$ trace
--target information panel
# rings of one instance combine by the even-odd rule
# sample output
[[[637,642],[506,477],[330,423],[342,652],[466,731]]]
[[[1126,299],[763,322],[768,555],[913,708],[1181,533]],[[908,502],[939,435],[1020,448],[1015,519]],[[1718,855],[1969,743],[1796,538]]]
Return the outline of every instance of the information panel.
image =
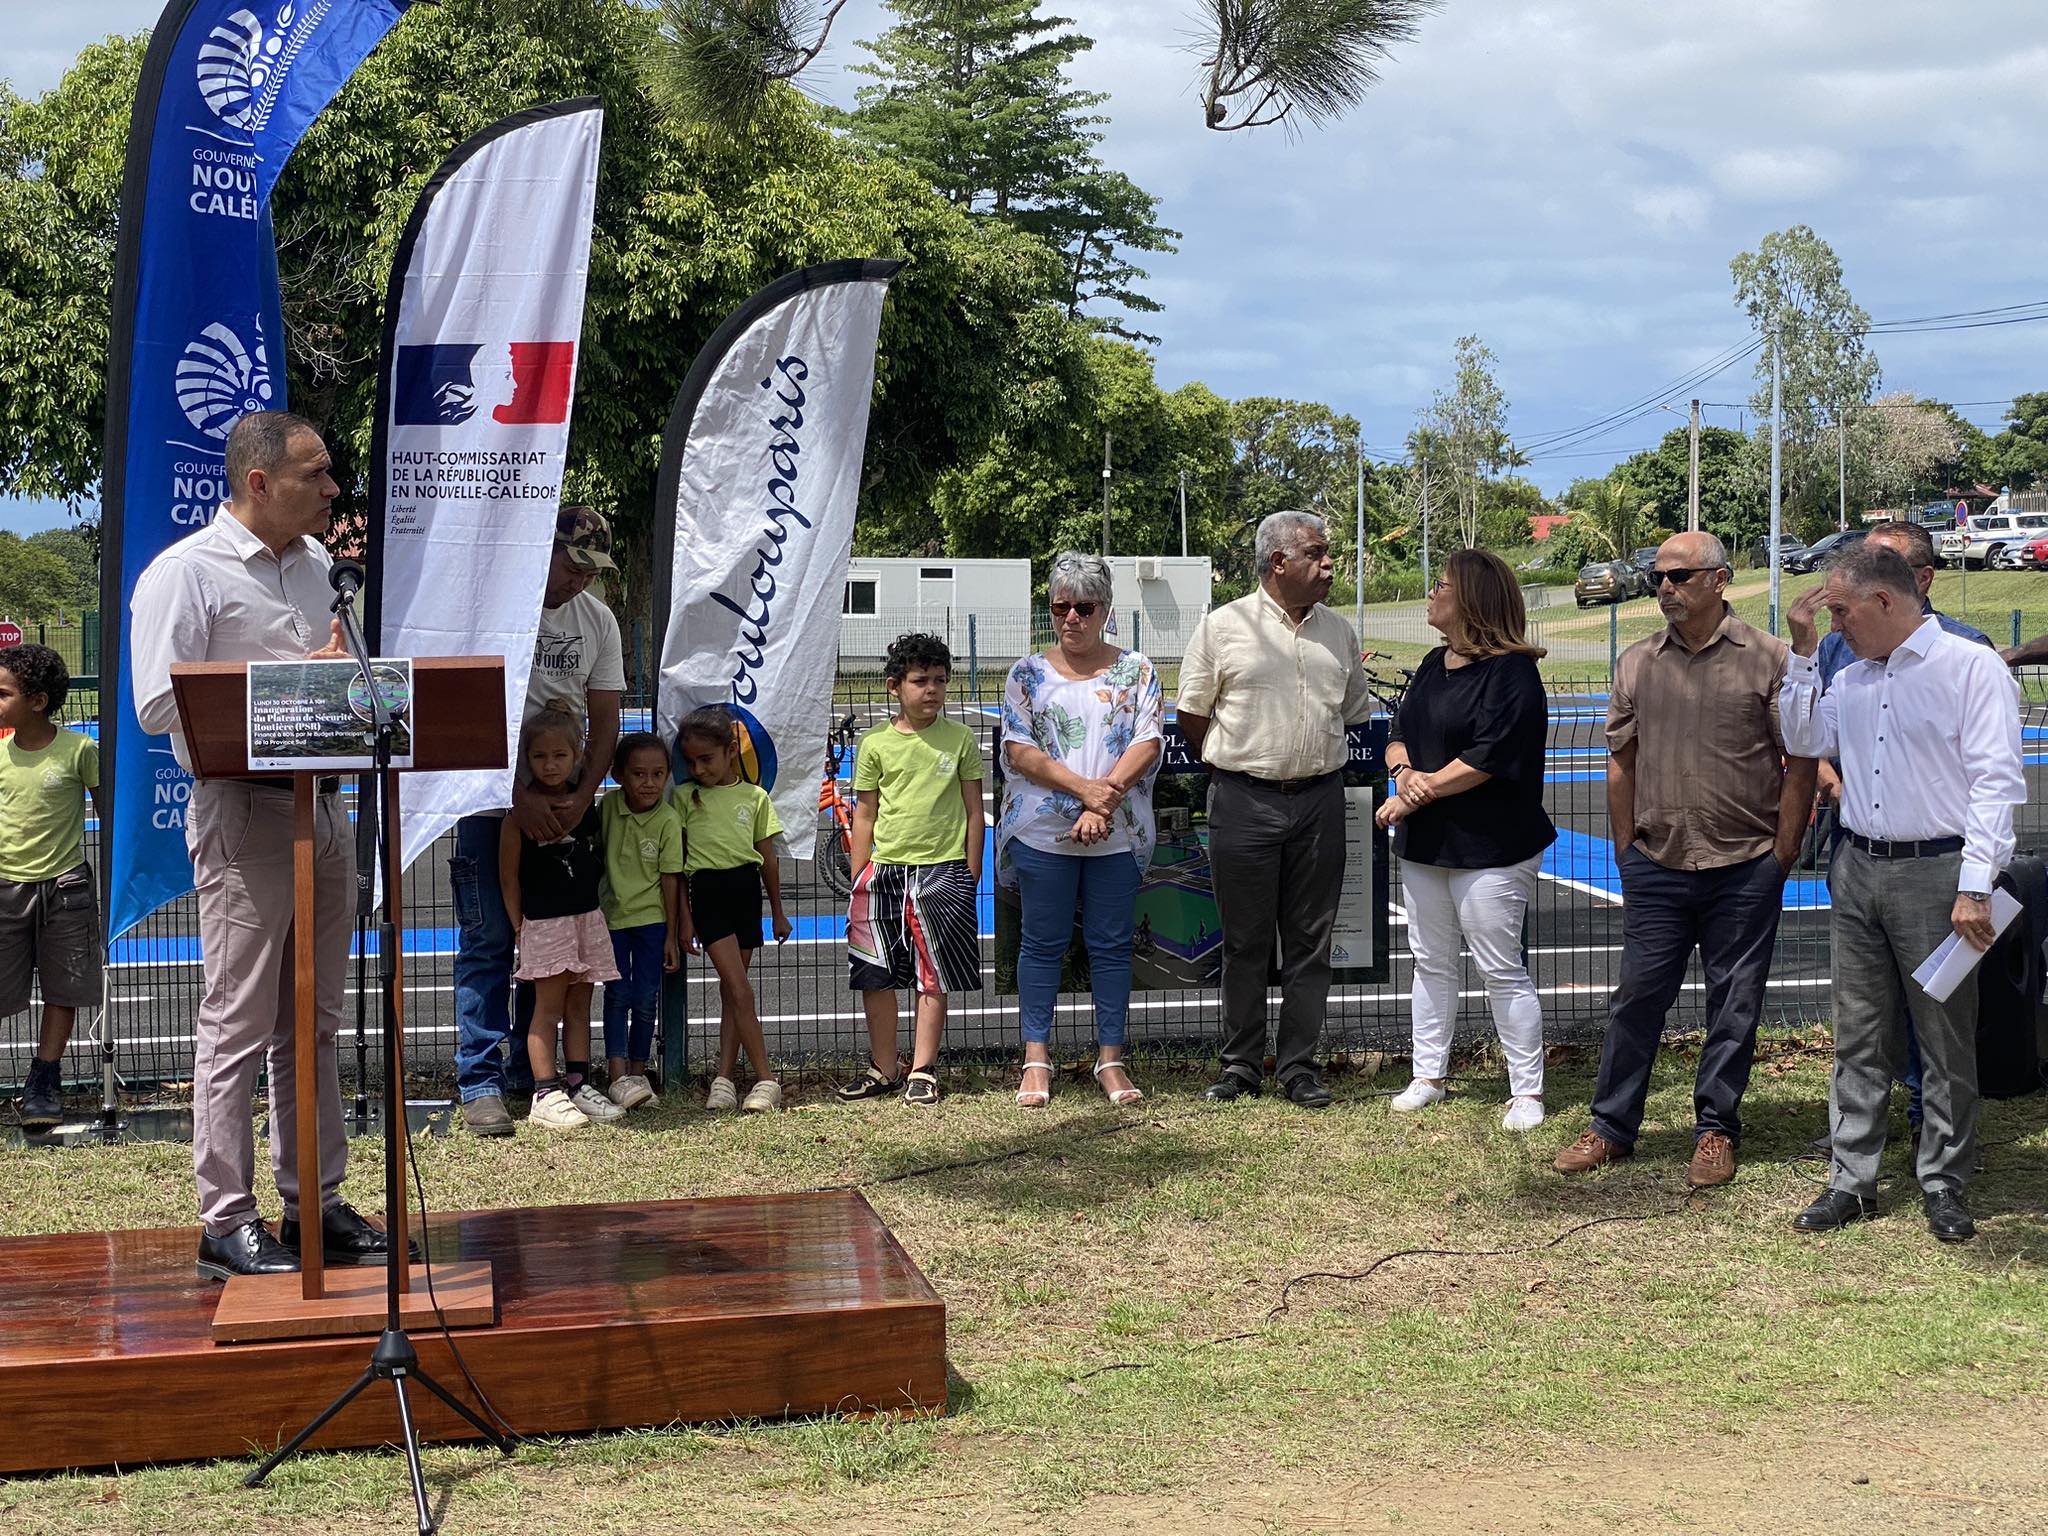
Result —
[[[332,772],[375,768],[370,695],[356,660],[336,659],[248,663],[248,758],[251,771]],[[395,721],[391,767],[402,770],[411,766],[410,710],[412,694],[411,660],[399,658],[372,661],[379,692]]]

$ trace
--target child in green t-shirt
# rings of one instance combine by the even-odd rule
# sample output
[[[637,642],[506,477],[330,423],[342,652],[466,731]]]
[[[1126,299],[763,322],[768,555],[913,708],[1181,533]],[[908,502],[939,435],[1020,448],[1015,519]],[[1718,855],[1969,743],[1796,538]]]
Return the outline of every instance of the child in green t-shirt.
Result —
[[[950,650],[937,636],[919,633],[900,636],[887,651],[883,675],[899,713],[861,736],[853,779],[857,797],[850,838],[853,881],[847,925],[851,989],[862,993],[872,1057],[865,1077],[838,1090],[846,1101],[880,1097],[902,1085],[907,1103],[935,1104],[941,1094],[935,1069],[949,992],[978,990],[982,981],[977,897],[985,844],[979,746],[969,728],[942,716],[951,664]],[[898,1084],[898,987],[915,993],[912,1071]]]
[[[54,719],[69,693],[69,672],[58,653],[39,644],[0,648],[0,1017],[17,1012],[30,1003],[32,977],[40,983],[43,1005],[38,1045],[28,1071],[21,1104],[21,1124],[28,1130],[49,1130],[62,1120],[62,1058],[79,1009],[101,1002],[101,945],[95,882],[84,853],[85,801],[90,792],[96,817],[101,817],[97,744],[81,732],[59,729]]]
[[[694,783],[675,792],[684,830],[686,902],[683,918],[684,942],[694,950],[701,946],[720,979],[720,1062],[705,1104],[711,1110],[771,1111],[782,1108],[783,1091],[769,1058],[748,971],[762,940],[762,895],[765,888],[778,945],[794,930],[784,911],[774,839],[783,829],[765,789],[743,779],[737,722],[731,712],[719,705],[692,710],[678,725],[677,752]],[[758,1079],[741,1104],[734,1080],[742,1045]]]
[[[601,899],[620,980],[605,984],[603,1018],[608,1083],[606,1094],[619,1108],[629,1110],[658,1101],[648,1075],[664,974],[680,969],[683,933],[680,886],[684,865],[680,811],[667,796],[671,773],[670,755],[661,738],[650,732],[633,732],[618,742],[611,773],[621,788],[600,801],[600,839],[605,863]]]

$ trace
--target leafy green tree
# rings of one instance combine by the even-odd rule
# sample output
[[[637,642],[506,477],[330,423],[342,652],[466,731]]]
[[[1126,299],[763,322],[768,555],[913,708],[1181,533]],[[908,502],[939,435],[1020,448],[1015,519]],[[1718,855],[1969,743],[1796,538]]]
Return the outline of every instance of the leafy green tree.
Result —
[[[99,564],[97,551],[78,529],[55,526],[30,535],[23,541],[26,547],[54,554],[65,563],[71,573],[74,604],[90,604],[98,590]]]
[[[1880,377],[1879,362],[1866,342],[1870,316],[1850,296],[1837,255],[1809,226],[1799,225],[1765,236],[1755,252],[1745,252],[1730,261],[1737,303],[1750,318],[1764,344],[1756,365],[1757,385],[1751,399],[1766,444],[1772,398],[1773,348],[1782,354],[1784,505],[1796,515],[1818,513],[1835,486],[1836,450],[1832,424],[1871,401]]]
[[[2016,490],[2030,489],[2048,481],[2048,392],[2022,393],[2014,399],[2007,413],[2007,425],[1994,440],[1996,472],[2001,480]]]
[[[1348,589],[1353,574],[1360,425],[1355,417],[1337,412],[1325,404],[1253,396],[1233,403],[1230,409],[1233,458],[1225,498],[1228,526],[1222,566],[1247,580],[1255,576],[1254,539],[1258,522],[1277,510],[1306,510],[1323,517],[1328,527],[1339,580]],[[1365,512],[1369,576],[1380,555],[1373,539],[1393,522],[1390,493],[1377,466],[1368,461]]]
[[[1733,549],[1760,534],[1768,514],[1767,503],[1757,497],[1745,461],[1748,438],[1728,428],[1702,426],[1700,436],[1700,526],[1721,536]],[[1667,432],[1656,448],[1633,455],[1613,472],[1632,483],[1657,509],[1662,523],[1675,528],[1684,527],[1689,493],[1689,428],[1679,427]]]
[[[1436,446],[1435,465],[1449,470],[1448,483],[1436,487],[1454,501],[1457,531],[1464,547],[1471,548],[1479,542],[1482,489],[1486,472],[1505,467],[1512,459],[1519,460],[1504,428],[1508,402],[1495,376],[1496,358],[1477,336],[1466,335],[1455,342],[1455,381],[1449,389],[1437,391],[1424,420]]]
[[[888,0],[897,24],[864,45],[873,59],[852,69],[879,82],[863,88],[845,123],[855,141],[912,167],[954,206],[999,218],[1038,236],[1065,256],[1067,312],[1077,317],[1091,301],[1107,301],[1138,313],[1157,312],[1159,305],[1132,286],[1146,275],[1130,258],[1135,251],[1171,251],[1176,234],[1157,223],[1157,200],[1099,162],[1102,93],[1076,90],[1066,74],[1074,58],[1094,45],[1067,18],[1042,14],[1038,0]],[[1103,320],[1098,328],[1148,341],[1119,320]]]
[[[38,545],[10,531],[0,529],[0,616],[20,621],[37,621],[55,617],[59,612],[83,607],[89,599],[81,592],[72,569],[63,556],[46,545]]]

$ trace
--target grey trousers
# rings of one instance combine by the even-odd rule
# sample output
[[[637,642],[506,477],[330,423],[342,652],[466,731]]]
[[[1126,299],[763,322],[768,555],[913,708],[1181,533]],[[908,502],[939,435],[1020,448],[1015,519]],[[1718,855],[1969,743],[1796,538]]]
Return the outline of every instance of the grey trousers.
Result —
[[[1276,1077],[1282,1084],[1313,1065],[1313,1052],[1324,1022],[1330,981],[1330,947],[1346,858],[1342,775],[1290,793],[1239,776],[1213,775],[1208,800],[1212,880],[1222,928],[1223,1068],[1252,1084],[1261,1083],[1267,1035],[1267,986],[1276,938],[1279,944],[1282,996],[1276,1045]]]
[[[1835,1050],[1831,1115],[1834,1164],[1831,1187],[1862,1196],[1875,1196],[1888,1123],[1891,1085],[1905,1062],[1904,1006],[1910,1006],[1923,1060],[1923,1128],[1917,1151],[1917,1178],[1924,1191],[1964,1189],[1974,1169],[1979,1104],[1976,1053],[1977,993],[1974,975],[1941,1005],[1911,981],[1911,973],[1949,933],[1961,862],[1960,853],[1913,859],[1878,859],[1844,841],[1833,863],[1831,935]]]
[[[293,795],[228,779],[194,783],[186,829],[198,898],[205,989],[196,1020],[193,1153],[201,1221],[208,1235],[221,1236],[256,1218],[252,1093],[258,1068],[267,1061],[270,1104],[269,1139],[275,1178],[287,1218],[299,1217],[295,1041]],[[355,904],[353,836],[338,796],[320,796],[315,811],[315,941],[321,1210],[338,1200],[347,1154],[338,1080],[336,1036],[341,1024],[348,946]]]

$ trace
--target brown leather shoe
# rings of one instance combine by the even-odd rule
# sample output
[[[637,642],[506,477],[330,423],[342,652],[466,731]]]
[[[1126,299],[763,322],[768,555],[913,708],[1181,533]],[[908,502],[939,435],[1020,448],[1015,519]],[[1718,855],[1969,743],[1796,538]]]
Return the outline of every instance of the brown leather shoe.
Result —
[[[1697,1138],[1695,1152],[1688,1168],[1688,1183],[1691,1188],[1699,1189],[1722,1185],[1732,1180],[1737,1169],[1734,1145],[1726,1135],[1708,1130]]]
[[[1634,1148],[1613,1143],[1589,1129],[1555,1157],[1553,1167],[1561,1173],[1570,1174],[1584,1173],[1629,1158]]]

